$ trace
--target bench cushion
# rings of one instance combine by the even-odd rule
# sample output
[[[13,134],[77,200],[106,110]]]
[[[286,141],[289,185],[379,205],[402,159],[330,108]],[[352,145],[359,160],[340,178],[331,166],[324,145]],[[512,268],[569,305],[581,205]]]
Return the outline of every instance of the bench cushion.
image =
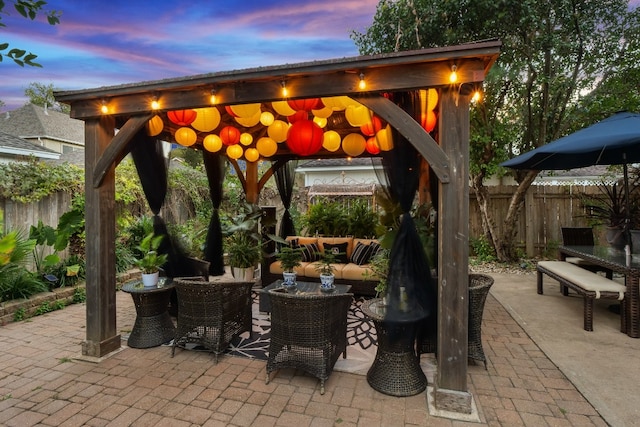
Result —
[[[596,294],[595,298],[600,298],[600,292],[617,292],[619,295],[619,300],[623,300],[626,289],[624,285],[584,269],[568,262],[562,261],[539,261],[538,266],[570,281],[585,290],[593,292]]]

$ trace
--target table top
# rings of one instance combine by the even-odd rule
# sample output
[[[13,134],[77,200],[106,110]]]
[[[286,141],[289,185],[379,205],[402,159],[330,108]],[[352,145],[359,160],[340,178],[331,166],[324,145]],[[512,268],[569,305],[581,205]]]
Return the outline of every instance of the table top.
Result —
[[[319,295],[342,294],[348,293],[351,289],[352,285],[335,284],[333,291],[323,291],[320,287],[321,284],[316,282],[309,282],[297,281],[294,289],[287,289],[292,293],[308,295]],[[282,286],[283,280],[277,280],[261,290],[261,291],[266,292],[279,289],[286,289]]]
[[[592,246],[583,246],[563,245],[559,247],[559,251],[564,254],[579,257],[601,266],[609,268],[614,271],[626,274],[640,275],[640,254],[632,254],[628,257],[624,250],[617,249],[610,246],[602,246],[598,245]]]
[[[129,293],[141,293],[162,292],[171,289],[175,288],[175,283],[170,278],[160,277],[157,285],[152,287],[144,287],[141,280],[133,280],[126,283],[122,285],[122,291]]]
[[[396,312],[393,318],[386,318],[387,310],[388,305],[383,304],[383,300],[380,298],[376,298],[364,302],[361,306],[361,309],[365,315],[375,321],[390,321],[400,323],[406,323],[415,322],[424,319],[426,316],[422,310],[414,310],[406,312]]]

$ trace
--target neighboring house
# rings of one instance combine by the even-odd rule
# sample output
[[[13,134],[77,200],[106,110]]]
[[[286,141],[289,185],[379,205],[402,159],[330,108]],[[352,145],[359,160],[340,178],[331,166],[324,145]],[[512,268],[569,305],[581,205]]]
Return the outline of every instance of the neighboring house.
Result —
[[[84,150],[84,121],[70,118],[68,114],[31,104],[27,104],[20,108],[0,114],[0,131],[23,139],[41,147],[63,154]]]
[[[0,163],[7,163],[11,161],[23,161],[32,156],[44,160],[57,160],[60,158],[61,154],[48,148],[39,146],[19,137],[0,131]]]

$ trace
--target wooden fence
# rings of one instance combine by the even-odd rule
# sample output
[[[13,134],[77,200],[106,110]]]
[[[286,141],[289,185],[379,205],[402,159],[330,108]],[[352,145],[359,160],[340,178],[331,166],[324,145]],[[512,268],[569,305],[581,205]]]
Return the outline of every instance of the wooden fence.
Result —
[[[529,257],[554,254],[556,246],[562,242],[561,227],[582,227],[589,226],[584,210],[581,206],[580,195],[600,195],[600,190],[595,186],[573,185],[563,185],[561,186],[531,186],[527,192],[524,205],[516,222],[516,245]],[[516,189],[514,185],[489,187],[489,193],[491,200],[492,214],[496,221],[496,225],[501,232],[505,226],[504,219],[512,196]],[[470,238],[475,238],[483,234],[477,201],[473,192],[470,193]],[[595,236],[598,241],[604,242],[604,231],[599,226],[595,231]]]
[[[530,257],[550,254],[561,241],[561,227],[566,226],[578,227],[588,225],[582,209],[579,196],[583,194],[595,195],[600,193],[596,186],[570,185],[562,186],[532,186],[527,193],[524,206],[517,221],[516,245]],[[29,230],[30,225],[36,225],[40,219],[46,224],[56,227],[60,216],[70,208],[71,196],[66,193],[59,193],[32,204],[21,204],[0,198],[0,218],[4,217],[4,232],[16,229]],[[505,225],[501,220],[505,215],[512,195],[515,191],[516,186],[494,186],[489,188],[493,216],[497,222],[497,227],[501,230]],[[470,238],[473,239],[483,235],[477,201],[472,191],[470,197]],[[184,219],[184,214],[164,210],[163,216],[169,221]],[[272,195],[273,200],[261,200],[261,205],[281,206],[279,198]],[[603,242],[603,230],[596,229],[596,238]],[[169,195],[167,202],[172,200]]]

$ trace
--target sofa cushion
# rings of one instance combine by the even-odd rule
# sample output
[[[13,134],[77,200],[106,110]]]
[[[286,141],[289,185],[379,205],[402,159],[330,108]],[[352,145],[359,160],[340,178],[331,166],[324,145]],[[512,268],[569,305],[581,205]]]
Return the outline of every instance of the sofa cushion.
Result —
[[[333,253],[336,257],[336,261],[339,263],[345,264],[349,262],[349,258],[347,254],[347,250],[348,244],[347,242],[339,243],[329,243],[323,242],[323,249],[324,253],[329,252]]]
[[[375,275],[371,269],[369,263],[361,266],[353,263],[349,263],[344,266],[341,271],[342,279],[356,281],[361,280],[365,280],[370,281],[379,280],[379,277]]]
[[[314,262],[320,259],[320,252],[317,243],[311,243],[309,244],[304,244],[300,246],[302,249],[302,261],[307,262]]]
[[[269,272],[272,274],[282,274],[283,270],[280,261],[276,261],[272,263],[271,263],[269,267]],[[301,262],[300,266],[294,268],[294,273],[295,271],[298,276],[304,276],[305,270],[306,265],[310,264],[306,262]]]
[[[324,243],[335,244],[347,243],[346,252],[348,258],[352,254],[354,238],[350,237],[318,237],[318,245],[322,252]]]
[[[318,238],[314,237],[294,236],[287,236],[285,240],[290,241],[298,240],[297,241],[297,246],[301,246],[305,244],[316,243],[318,242]]]
[[[371,245],[362,243],[363,242],[357,242],[352,253],[349,261],[357,265],[361,265],[369,263],[372,253],[373,249],[374,249]]]

